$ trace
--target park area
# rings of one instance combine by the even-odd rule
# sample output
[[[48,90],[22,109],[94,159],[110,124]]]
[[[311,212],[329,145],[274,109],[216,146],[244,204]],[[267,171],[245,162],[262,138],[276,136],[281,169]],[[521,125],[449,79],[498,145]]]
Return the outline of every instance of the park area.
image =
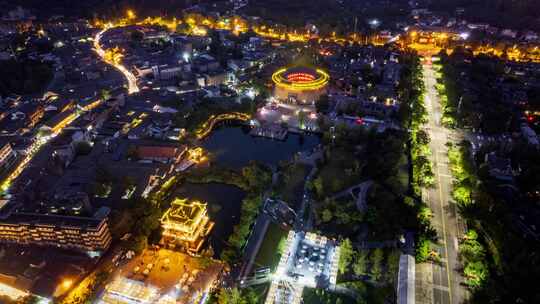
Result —
[[[336,148],[332,149],[329,149],[325,152],[323,164],[320,169],[318,176],[313,180],[313,186],[317,197],[322,198],[328,197],[336,193],[361,182],[361,174],[362,164],[358,158],[351,152],[343,148]]]

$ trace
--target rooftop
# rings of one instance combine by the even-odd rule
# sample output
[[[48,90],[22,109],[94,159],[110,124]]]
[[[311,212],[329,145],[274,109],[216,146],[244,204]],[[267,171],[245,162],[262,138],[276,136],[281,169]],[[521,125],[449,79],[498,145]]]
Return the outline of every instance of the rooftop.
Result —
[[[188,199],[181,199],[177,198],[172,202],[171,206],[163,216],[161,220],[163,224],[164,223],[176,225],[175,226],[176,229],[186,232],[192,232],[196,229],[198,224],[205,215],[207,210],[207,204],[196,201],[188,201]]]

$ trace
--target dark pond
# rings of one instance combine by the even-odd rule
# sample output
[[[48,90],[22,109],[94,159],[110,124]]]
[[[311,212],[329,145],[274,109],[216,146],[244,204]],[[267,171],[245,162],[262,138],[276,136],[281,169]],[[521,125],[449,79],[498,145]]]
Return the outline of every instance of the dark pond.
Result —
[[[282,141],[274,140],[267,138],[249,136],[249,128],[240,126],[224,126],[214,130],[204,141],[202,146],[213,155],[215,162],[219,165],[230,167],[236,169],[243,167],[253,160],[269,165],[276,165],[283,160],[289,160],[298,152],[310,150],[319,144],[320,140],[318,136],[314,135],[301,135],[289,133],[286,139]]]
[[[244,191],[234,186],[223,184],[214,183],[204,184],[198,184],[186,183],[175,190],[175,196],[181,198],[197,199],[208,203],[208,209],[211,220],[216,222],[208,240],[214,249],[216,257],[219,255],[224,247],[226,241],[233,230],[233,226],[239,222],[241,202],[245,196]]]

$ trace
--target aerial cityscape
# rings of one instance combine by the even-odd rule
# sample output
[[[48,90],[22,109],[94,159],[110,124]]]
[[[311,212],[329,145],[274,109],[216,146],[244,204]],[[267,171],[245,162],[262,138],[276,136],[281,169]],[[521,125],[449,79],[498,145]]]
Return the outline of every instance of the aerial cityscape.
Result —
[[[0,304],[356,304],[399,304],[540,303],[540,0],[119,0],[0,0],[0,300]]]

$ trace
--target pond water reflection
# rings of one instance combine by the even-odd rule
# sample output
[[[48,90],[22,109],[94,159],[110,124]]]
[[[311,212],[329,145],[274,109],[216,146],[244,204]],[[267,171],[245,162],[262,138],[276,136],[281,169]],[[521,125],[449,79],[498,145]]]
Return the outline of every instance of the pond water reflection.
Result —
[[[202,146],[213,155],[215,164],[237,169],[247,165],[251,161],[257,161],[269,165],[277,165],[280,161],[291,159],[297,152],[310,150],[319,144],[320,140],[319,136],[313,135],[307,135],[289,134],[284,141],[273,140],[268,138],[249,136],[249,128],[238,126],[231,127],[226,126],[214,130],[210,136],[203,141]]]

